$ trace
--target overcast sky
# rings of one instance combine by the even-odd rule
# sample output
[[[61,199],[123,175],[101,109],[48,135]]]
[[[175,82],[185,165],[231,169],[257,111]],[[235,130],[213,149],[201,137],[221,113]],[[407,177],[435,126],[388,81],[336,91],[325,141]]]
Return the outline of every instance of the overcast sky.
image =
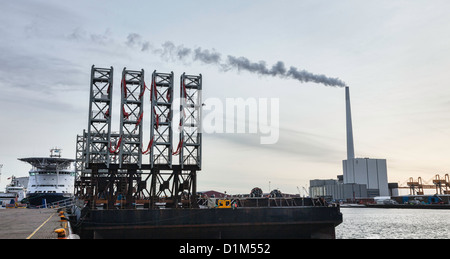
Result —
[[[353,0],[298,0],[272,1],[266,0],[230,1],[195,0],[189,1],[104,1],[19,0],[0,2],[0,160],[3,165],[0,189],[4,188],[7,176],[28,176],[29,165],[16,160],[21,157],[48,156],[50,148],[59,146],[64,157],[75,158],[75,137],[88,127],[90,67],[94,64],[99,67],[115,67],[114,112],[118,112],[120,98],[119,85],[122,68],[145,70],[147,86],[152,71],[174,72],[177,87],[181,73],[203,74],[203,98],[277,98],[279,102],[279,141],[272,145],[261,145],[259,134],[205,134],[203,138],[203,168],[198,177],[198,189],[245,193],[259,185],[265,192],[275,188],[287,193],[297,193],[297,187],[308,186],[310,179],[333,178],[342,173],[342,160],[346,157],[344,89],[313,82],[303,83],[291,78],[259,74],[237,69],[222,69],[219,65],[187,56],[182,58],[161,51],[170,41],[178,50],[182,48],[220,53],[222,62],[229,56],[244,57],[252,62],[264,61],[269,68],[281,60],[287,69],[291,66],[319,75],[341,80],[350,86],[356,157],[387,158],[389,181],[403,183],[411,176],[429,180],[437,173],[444,174],[450,171],[450,18],[450,2],[446,0],[369,1]],[[119,130],[118,113],[113,121],[113,130]],[[143,142],[149,141],[147,131]]]

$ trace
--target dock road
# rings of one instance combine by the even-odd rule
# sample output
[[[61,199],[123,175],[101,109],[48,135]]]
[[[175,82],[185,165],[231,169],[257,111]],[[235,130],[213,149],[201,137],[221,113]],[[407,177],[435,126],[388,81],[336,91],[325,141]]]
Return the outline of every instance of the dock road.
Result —
[[[61,227],[60,217],[58,216],[58,212],[54,209],[34,209],[17,208],[13,209],[0,209],[0,239],[56,239],[57,235],[54,230]]]

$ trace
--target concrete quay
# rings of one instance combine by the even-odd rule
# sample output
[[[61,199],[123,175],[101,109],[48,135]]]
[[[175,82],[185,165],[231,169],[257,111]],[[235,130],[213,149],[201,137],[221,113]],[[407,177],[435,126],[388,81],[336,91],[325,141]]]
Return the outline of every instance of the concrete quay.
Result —
[[[55,229],[65,228],[67,232],[67,237],[69,234],[70,226],[67,221],[61,223],[61,219],[57,210],[48,208],[38,209],[14,208],[8,209],[0,209],[0,239],[57,239],[59,234],[55,233]]]

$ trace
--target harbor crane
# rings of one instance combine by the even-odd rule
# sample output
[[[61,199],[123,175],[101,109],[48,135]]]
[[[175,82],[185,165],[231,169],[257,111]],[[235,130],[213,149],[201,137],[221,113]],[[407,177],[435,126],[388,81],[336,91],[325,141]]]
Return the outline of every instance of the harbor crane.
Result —
[[[421,177],[418,177],[415,181],[412,176],[409,179],[406,183],[406,186],[399,186],[399,188],[406,189],[410,189],[410,195],[424,195],[424,189],[434,189],[436,190],[436,194],[450,194],[450,178],[449,174],[445,174],[444,177],[440,177],[437,173],[432,181],[433,184],[429,184],[425,183],[424,182]]]
[[[309,198],[309,193],[305,187],[303,185],[302,188],[304,192],[305,194],[306,192],[306,194]],[[301,195],[301,192],[298,186],[297,185],[297,189],[300,195]],[[305,195],[302,196],[304,197]]]

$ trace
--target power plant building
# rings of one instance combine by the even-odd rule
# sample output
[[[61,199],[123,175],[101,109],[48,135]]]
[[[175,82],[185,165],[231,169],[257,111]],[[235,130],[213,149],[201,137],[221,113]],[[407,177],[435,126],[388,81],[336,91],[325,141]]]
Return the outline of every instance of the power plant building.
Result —
[[[355,158],[348,160],[343,160],[343,173],[344,171],[343,182],[345,184],[365,184],[367,188],[367,197],[384,196],[389,196],[388,182],[387,177],[387,168],[386,159]]]
[[[350,103],[349,88],[345,86],[346,112],[346,123],[347,145],[347,159],[343,161],[343,175],[338,176],[338,180],[310,180],[310,197],[328,197],[335,200],[353,200],[357,198],[370,198],[378,196],[389,196],[389,192],[387,174],[387,166],[386,159],[355,158]]]

